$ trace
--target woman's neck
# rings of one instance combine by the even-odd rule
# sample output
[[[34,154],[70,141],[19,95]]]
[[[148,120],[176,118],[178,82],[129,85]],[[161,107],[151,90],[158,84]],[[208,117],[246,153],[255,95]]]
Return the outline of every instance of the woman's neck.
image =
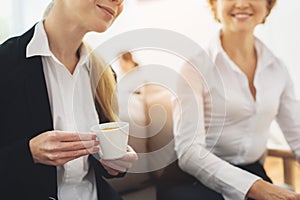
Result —
[[[85,33],[84,29],[70,20],[68,21],[61,10],[60,10],[54,6],[48,17],[44,22],[44,25],[48,40],[49,44],[49,48],[56,58],[66,66],[71,73],[74,71],[79,59],[78,51],[82,43],[82,40],[86,32]]]
[[[244,33],[238,33],[232,32],[222,31],[221,36],[221,40],[222,46],[225,51],[231,59],[236,60],[241,60],[239,59],[247,60],[252,59],[256,57],[256,53],[254,43],[254,38],[255,40],[253,33],[248,33],[250,32]]]
[[[256,99],[256,89],[254,85],[254,79],[257,63],[257,56],[254,44],[254,38],[253,33],[235,33],[223,31],[221,35],[221,37],[222,45],[225,51],[230,58],[243,72],[247,77],[249,85],[249,88],[254,100]]]

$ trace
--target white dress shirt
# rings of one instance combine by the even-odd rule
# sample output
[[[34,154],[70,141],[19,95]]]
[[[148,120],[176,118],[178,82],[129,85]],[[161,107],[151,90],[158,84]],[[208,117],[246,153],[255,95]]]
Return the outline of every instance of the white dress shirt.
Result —
[[[80,49],[80,58],[73,74],[71,74],[65,66],[54,56],[49,47],[46,33],[44,29],[43,22],[40,22],[36,25],[34,35],[27,47],[26,57],[38,56],[42,56],[43,68],[47,86],[53,121],[53,126],[54,130],[77,132],[89,132],[92,125],[97,124],[98,122],[98,116],[95,108],[93,95],[91,89],[89,73],[89,56],[86,48],[83,44]],[[97,200],[97,195],[96,182],[93,169],[89,167],[88,156],[84,156],[57,167],[57,174],[58,196],[59,200]]]
[[[254,81],[254,85],[256,89],[256,101],[250,91],[247,76],[229,58],[222,48],[218,34],[211,43],[207,51],[208,55],[203,51],[196,54],[181,70],[183,79],[179,81],[177,94],[178,98],[174,100],[174,123],[175,149],[179,157],[179,164],[182,169],[194,176],[205,185],[222,194],[226,200],[243,200],[251,186],[259,177],[234,166],[253,163],[260,159],[265,151],[271,122],[276,119],[298,160],[300,160],[300,102],[295,98],[293,83],[286,68],[278,58],[260,41],[256,37],[255,42],[258,58]]]

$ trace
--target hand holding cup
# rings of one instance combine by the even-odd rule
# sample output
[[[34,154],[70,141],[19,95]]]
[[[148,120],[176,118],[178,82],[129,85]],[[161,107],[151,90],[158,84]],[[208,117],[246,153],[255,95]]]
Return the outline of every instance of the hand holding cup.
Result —
[[[39,163],[47,165],[55,166],[59,166],[64,164],[79,157],[95,153],[99,151],[99,141],[96,140],[96,134],[59,131],[54,130],[55,131],[51,131],[45,132],[33,138],[29,141],[29,145],[32,156],[35,163]]]

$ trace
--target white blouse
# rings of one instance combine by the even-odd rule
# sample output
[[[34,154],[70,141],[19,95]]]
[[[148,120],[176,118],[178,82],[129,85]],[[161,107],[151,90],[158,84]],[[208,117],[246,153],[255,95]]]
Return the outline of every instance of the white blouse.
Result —
[[[300,112],[300,103],[295,96],[293,83],[286,68],[278,58],[259,40],[255,38],[255,45],[258,55],[258,60],[254,80],[254,85],[256,89],[256,101],[250,91],[247,77],[236,64],[231,61],[221,46],[219,35],[211,42],[207,51],[198,52],[186,65],[182,67],[181,74],[183,78],[178,81],[177,93],[178,98],[174,99],[173,109],[175,144],[175,149],[179,157],[179,164],[182,169],[194,176],[205,185],[222,194],[225,199],[235,200],[244,199],[251,186],[259,177],[234,166],[252,163],[260,159],[265,152],[271,123],[275,118],[279,124],[291,148],[300,161],[300,120],[298,116]]]

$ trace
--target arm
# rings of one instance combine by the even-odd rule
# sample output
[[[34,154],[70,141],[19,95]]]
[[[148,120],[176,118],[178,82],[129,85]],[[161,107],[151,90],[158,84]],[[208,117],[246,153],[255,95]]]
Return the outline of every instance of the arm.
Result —
[[[284,66],[283,69],[283,73],[285,80],[286,83],[283,92],[280,97],[280,102],[278,112],[276,118],[277,121],[286,139],[292,150],[296,156],[298,161],[300,161],[300,121],[299,117],[300,109],[300,103],[299,99],[296,98],[294,85],[292,80],[286,68]]]
[[[0,175],[3,180],[9,180],[14,183],[14,179],[18,180],[22,175],[24,171],[28,173],[23,175],[27,176],[29,172],[32,176],[32,172],[34,171],[35,167],[30,151],[29,144],[29,140],[24,139],[24,140],[15,141],[15,142],[5,145],[1,143],[5,141],[1,141],[0,154],[1,165],[0,166]],[[16,168],[19,164],[22,166],[22,170],[17,170]],[[5,134],[2,131],[1,134]],[[14,176],[11,175],[14,174]]]
[[[244,199],[249,189],[255,181],[259,180],[260,178],[252,174],[240,169],[221,159],[215,155],[209,150],[205,148],[205,132],[204,116],[205,112],[204,105],[210,98],[210,96],[206,96],[203,81],[197,70],[189,66],[184,66],[181,72],[183,77],[186,78],[179,81],[177,94],[179,99],[174,104],[174,111],[173,115],[174,121],[175,149],[179,158],[179,164],[182,169],[197,178],[201,182],[210,188],[222,194],[225,199]],[[206,57],[199,57],[201,63],[196,66],[204,67],[200,70],[205,74],[201,74],[205,77],[212,75],[209,71],[214,67]]]
[[[19,140],[5,146],[1,145],[0,150],[0,176],[3,183],[1,186],[1,194],[2,198],[7,199],[13,199],[35,197],[41,199],[48,197],[45,195],[51,196],[55,196],[56,192],[56,168],[52,166],[49,166],[41,164],[35,164],[31,155],[29,144],[29,140],[25,139],[23,140]],[[20,188],[16,192],[16,188]],[[5,134],[2,131],[1,134]]]
[[[29,146],[29,140],[36,134],[34,130],[31,129],[30,117],[27,111],[28,106],[27,101],[27,96],[24,96],[24,81],[25,73],[20,72],[20,64],[23,60],[19,59],[19,52],[23,47],[17,43],[20,39],[18,38],[13,38],[0,45],[0,58],[1,62],[0,67],[0,75],[1,73],[0,84],[1,95],[0,102],[1,117],[0,128],[0,174],[3,184],[1,188],[4,196],[15,186],[16,188],[20,185],[28,185],[25,180],[32,180],[31,186],[33,189],[36,185],[41,186],[41,179],[46,173],[46,177],[51,177],[55,172],[52,167],[41,165],[35,165],[32,158]],[[49,184],[53,180],[49,180]]]

